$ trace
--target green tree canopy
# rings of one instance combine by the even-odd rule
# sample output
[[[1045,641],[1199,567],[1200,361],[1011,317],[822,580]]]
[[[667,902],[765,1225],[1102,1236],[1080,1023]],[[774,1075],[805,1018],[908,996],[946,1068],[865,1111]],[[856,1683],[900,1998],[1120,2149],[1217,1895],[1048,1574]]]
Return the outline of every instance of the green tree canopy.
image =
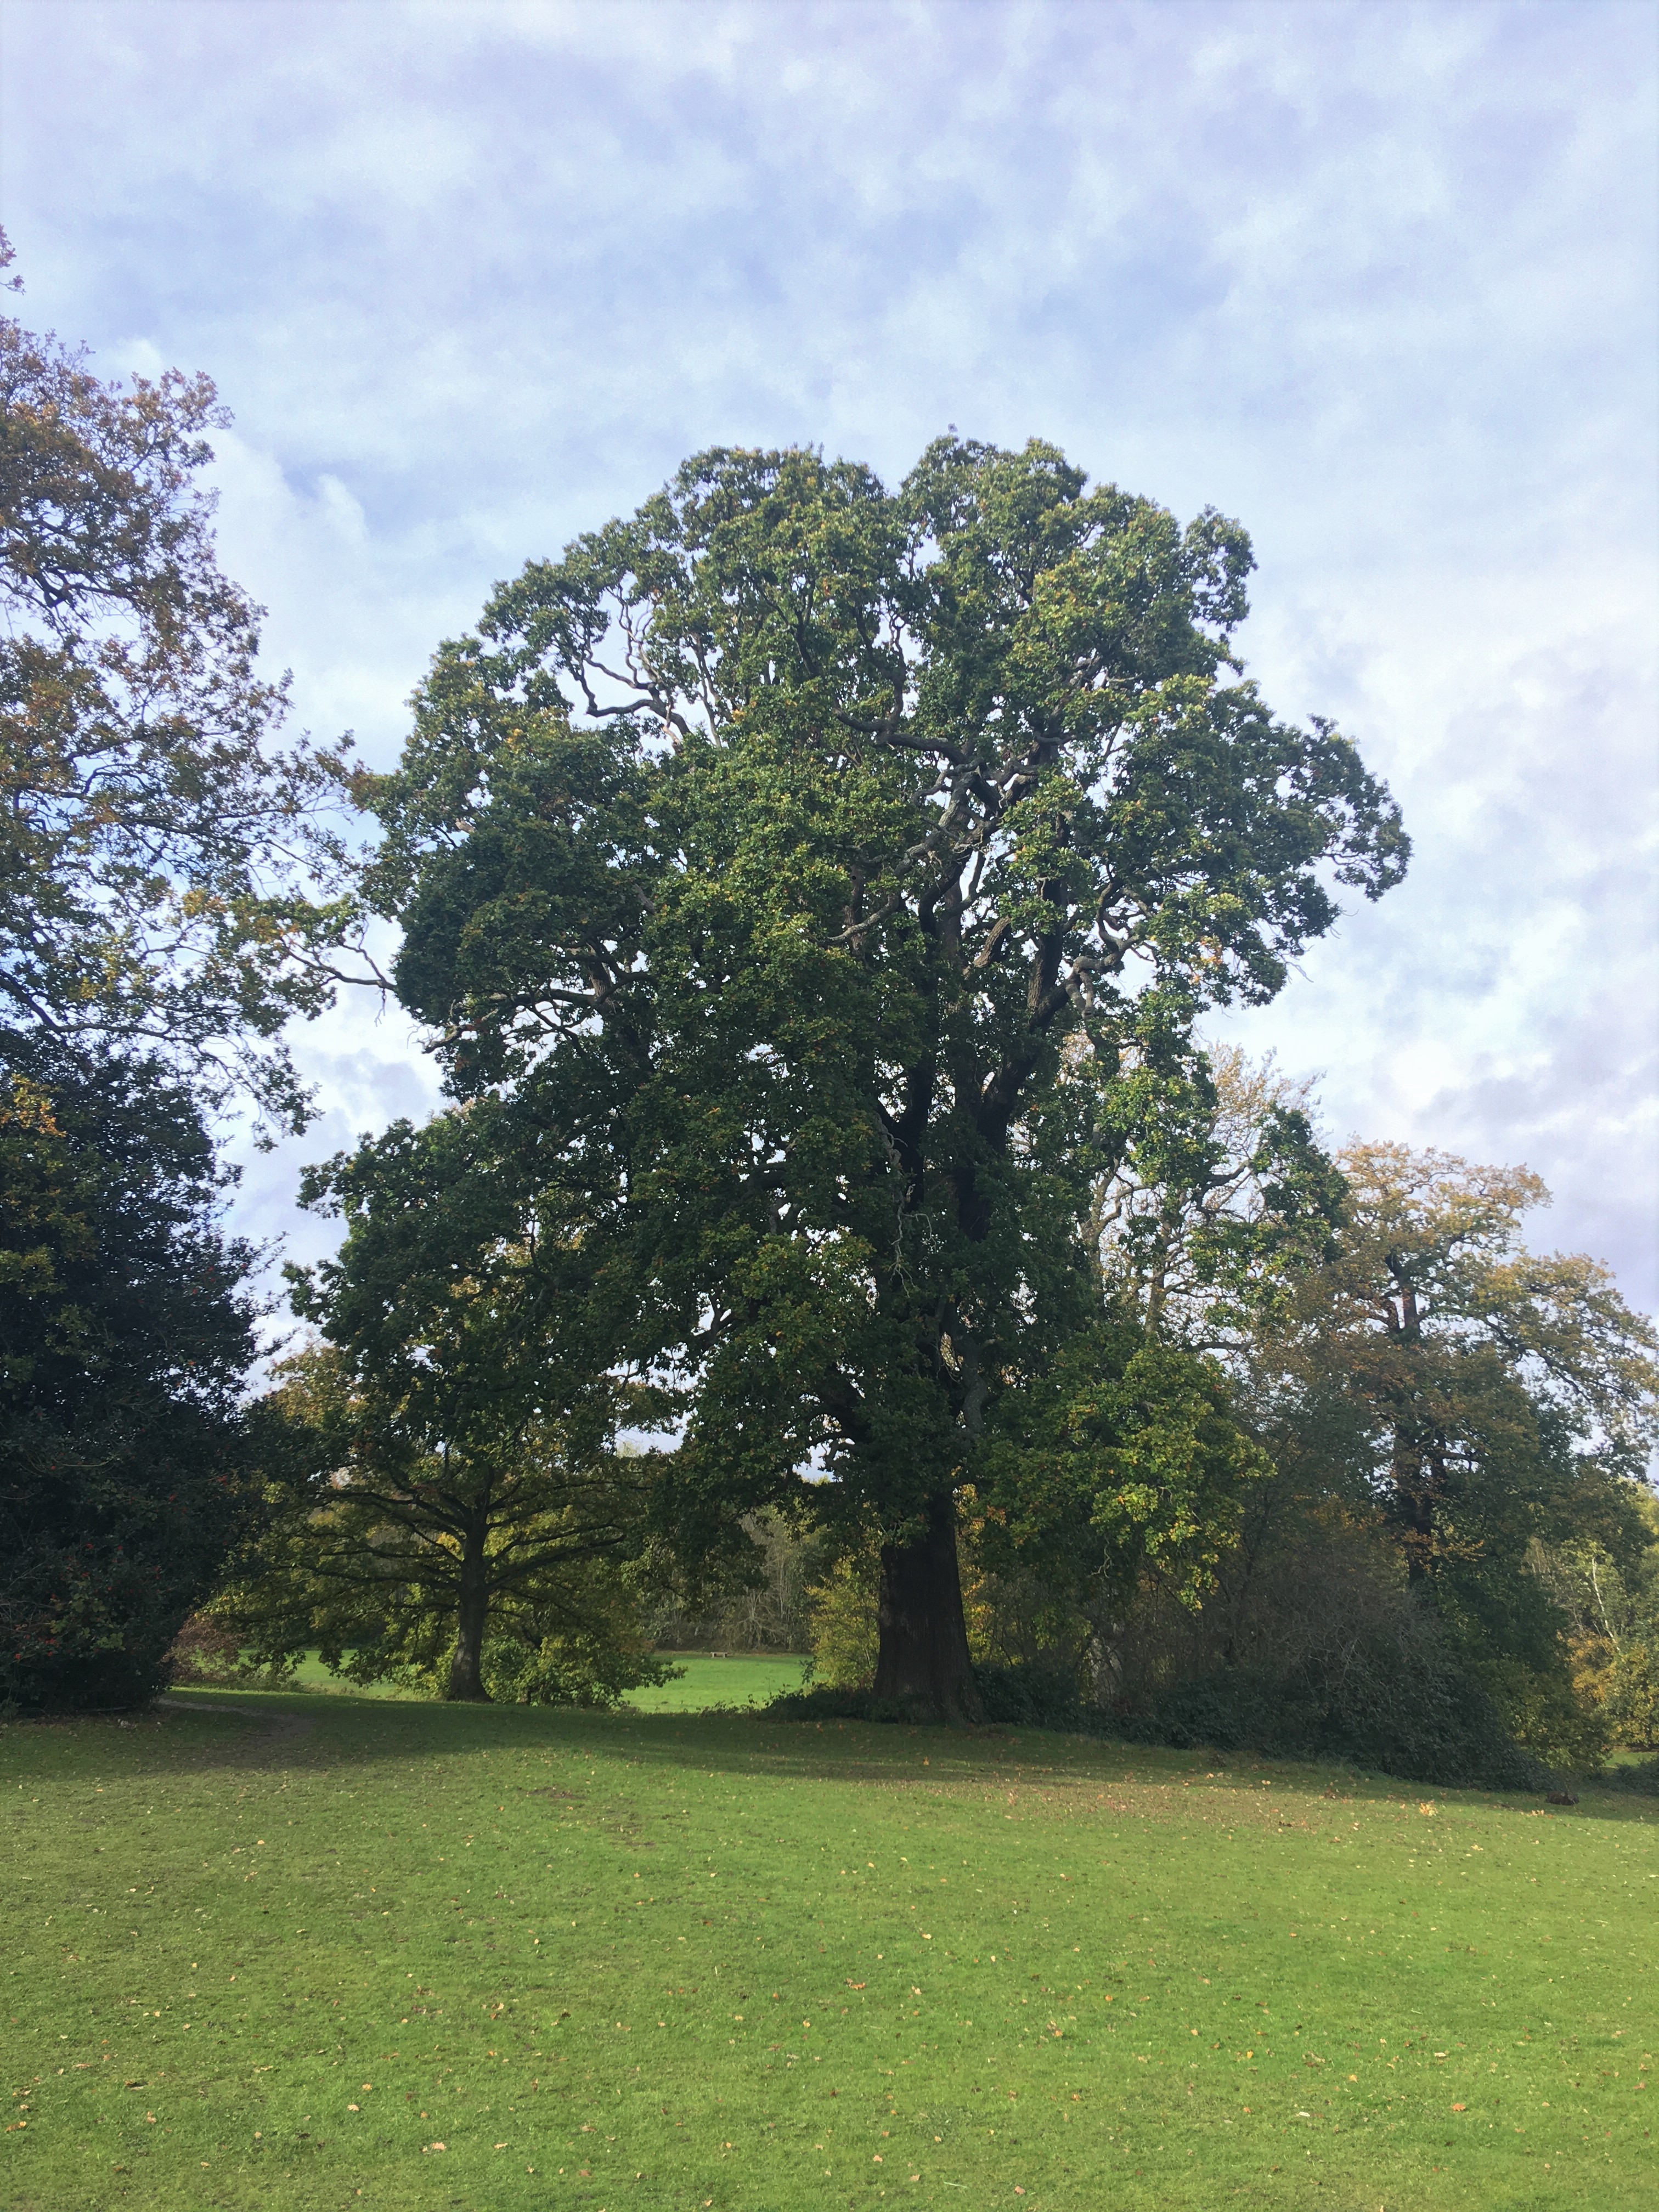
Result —
[[[1363,1606],[1362,1553],[1376,1563],[1369,1579],[1397,1593],[1398,1611],[1493,1697],[1505,1728],[1550,1758],[1594,1754],[1595,1716],[1573,1696],[1571,1636],[1589,1637],[1589,1591],[1639,1584],[1648,1458],[1659,1426],[1659,1376],[1651,1325],[1628,1308],[1607,1270],[1583,1256],[1534,1254],[1522,1242],[1524,1216],[1548,1197],[1536,1176],[1389,1144],[1353,1144],[1327,1162],[1308,1141],[1308,1091],[1231,1054],[1216,1054],[1207,1103],[1200,1082],[1158,1106],[1101,1193],[1103,1267],[1109,1295],[1170,1341],[1215,1353],[1228,1373],[1232,1411],[1267,1452],[1277,1474],[1252,1494],[1206,1641],[1231,1665],[1234,1625],[1249,1622],[1255,1649],[1293,1645],[1318,1611],[1320,1530],[1325,1530],[1326,1606]]]
[[[412,1669],[441,1680],[451,1698],[484,1698],[492,1679],[514,1694],[566,1698],[651,1677],[622,1578],[645,1548],[646,1461],[617,1449],[618,1427],[651,1422],[653,1396],[613,1371],[604,1285],[594,1284],[589,1255],[548,1192],[497,1139],[498,1113],[486,1101],[416,1130],[404,1122],[307,1178],[309,1202],[343,1214],[348,1229],[339,1255],[309,1274],[294,1271],[296,1306],[324,1339],[287,1364],[271,1407],[286,1419],[289,1451],[272,1459],[271,1525],[231,1602],[256,1648],[273,1657],[313,1646],[364,1680]]]
[[[1532,1254],[1522,1242],[1522,1218],[1549,1194],[1530,1171],[1477,1165],[1447,1153],[1371,1143],[1351,1146],[1338,1157],[1348,1192],[1335,1255],[1302,1285],[1295,1328],[1284,1345],[1310,1402],[1341,1409],[1364,1480],[1406,1559],[1407,1571],[1478,1664],[1491,1662],[1501,1702],[1509,1680],[1569,1703],[1560,1639],[1563,1620],[1543,1578],[1524,1571],[1533,1546],[1595,1540],[1627,1564],[1640,1550],[1639,1488],[1659,1431],[1659,1367],[1652,1325],[1626,1305],[1607,1269],[1583,1255]]]
[[[495,1098],[599,1254],[615,1253],[637,1291],[614,1357],[680,1386],[687,1425],[673,1461],[672,1513],[690,1536],[821,1474],[820,1506],[882,1540],[882,1690],[960,1711],[973,1699],[954,1556],[954,1505],[1003,1400],[1031,1386],[1098,1316],[1090,1199],[1114,1136],[1111,1085],[1119,1066],[1189,1061],[1192,1024],[1206,1006],[1273,996],[1294,956],[1336,918],[1333,878],[1374,898],[1399,877],[1407,849],[1392,801],[1334,728],[1277,720],[1236,661],[1250,546],[1239,526],[1208,511],[1184,528],[1155,503],[1087,480],[1050,446],[1008,452],[951,437],[935,442],[896,493],[864,468],[800,452],[715,451],[690,460],[663,494],[497,591],[476,635],[440,651],[399,771],[364,788],[386,830],[373,893],[405,930],[396,985],[432,1033],[459,1099]],[[1200,1477],[1172,1454],[1158,1478],[1175,1490]],[[1060,1097],[1069,1054],[1097,1070]]]

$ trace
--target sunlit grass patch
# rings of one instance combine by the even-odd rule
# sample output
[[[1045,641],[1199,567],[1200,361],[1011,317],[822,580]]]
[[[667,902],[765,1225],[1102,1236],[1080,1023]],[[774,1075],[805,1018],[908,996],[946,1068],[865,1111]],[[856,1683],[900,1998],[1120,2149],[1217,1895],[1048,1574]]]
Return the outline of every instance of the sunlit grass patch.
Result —
[[[780,1694],[800,1689],[805,1662],[800,1655],[693,1653],[663,1653],[681,1673],[673,1680],[659,1686],[639,1687],[627,1693],[627,1703],[641,1711],[698,1711],[720,1708],[763,1705]]]

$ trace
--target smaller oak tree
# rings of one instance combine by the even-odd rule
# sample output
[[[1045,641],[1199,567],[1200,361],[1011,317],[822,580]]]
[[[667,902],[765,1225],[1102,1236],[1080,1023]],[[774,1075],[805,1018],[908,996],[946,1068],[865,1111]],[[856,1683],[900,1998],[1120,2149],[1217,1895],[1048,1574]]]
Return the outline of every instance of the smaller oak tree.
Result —
[[[442,1678],[449,1698],[483,1700],[492,1678],[512,1697],[562,1700],[605,1695],[664,1671],[646,1652],[628,1574],[643,1552],[649,1456],[617,1447],[618,1427],[651,1420],[649,1396],[612,1375],[599,1332],[604,1316],[586,1257],[544,1202],[498,1172],[485,1111],[439,1115],[422,1131],[404,1122],[307,1177],[309,1201],[343,1212],[348,1231],[339,1255],[311,1274],[293,1269],[295,1308],[324,1337],[288,1364],[272,1406],[286,1420],[287,1447],[270,1462],[272,1525],[229,1604],[259,1656],[276,1659],[310,1646],[361,1680],[410,1670]]]

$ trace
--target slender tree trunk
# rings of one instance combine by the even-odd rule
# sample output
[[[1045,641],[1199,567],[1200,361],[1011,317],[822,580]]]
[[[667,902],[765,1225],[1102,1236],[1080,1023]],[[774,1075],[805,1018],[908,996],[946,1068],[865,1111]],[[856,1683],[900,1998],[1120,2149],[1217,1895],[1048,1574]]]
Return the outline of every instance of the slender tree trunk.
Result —
[[[879,1649],[874,1689],[877,1696],[902,1699],[929,1711],[944,1721],[978,1721],[982,1716],[968,1647],[957,1563],[954,1496],[947,1490],[930,1500],[922,1532],[909,1544],[882,1547],[878,1609]]]
[[[452,1701],[489,1702],[489,1695],[482,1680],[482,1652],[489,1601],[486,1548],[486,1525],[481,1518],[466,1529],[461,1561],[456,1644],[451,1666],[447,1696]]]

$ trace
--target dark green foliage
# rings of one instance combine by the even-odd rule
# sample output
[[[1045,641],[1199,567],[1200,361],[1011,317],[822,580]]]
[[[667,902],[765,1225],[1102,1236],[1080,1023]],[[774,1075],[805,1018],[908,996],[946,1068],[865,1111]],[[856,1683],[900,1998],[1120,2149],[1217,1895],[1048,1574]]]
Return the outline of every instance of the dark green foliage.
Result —
[[[362,1681],[392,1677],[443,1682],[450,1697],[558,1702],[599,1699],[661,1673],[645,1649],[631,1569],[643,1557],[653,1457],[618,1448],[617,1430],[659,1419],[657,1395],[615,1369],[617,1293],[605,1277],[600,1243],[575,1234],[556,1177],[538,1182],[533,1162],[499,1146],[489,1101],[416,1129],[403,1122],[308,1178],[309,1198],[344,1215],[348,1231],[338,1255],[311,1274],[294,1273],[295,1307],[326,1339],[291,1361],[271,1404],[290,1447],[268,1484],[272,1524],[231,1601],[258,1656],[271,1660],[311,1647]]]
[[[802,451],[702,453],[659,496],[498,591],[476,635],[440,652],[399,772],[363,787],[386,831],[370,890],[404,930],[398,989],[431,1031],[459,1099],[494,1113],[503,1146],[557,1190],[598,1278],[629,1286],[633,1310],[616,1354],[674,1380],[686,1415],[663,1528],[687,1554],[720,1547],[739,1516],[799,1496],[808,1468],[830,1474],[809,1501],[848,1540],[879,1540],[884,1681],[965,1712],[974,1702],[946,1525],[1005,1399],[1017,1399],[1099,1314],[1090,1194],[1140,1105],[1116,1080],[1126,1066],[1191,1081],[1194,1021],[1206,1005],[1272,997],[1297,953],[1334,919],[1331,878],[1375,897],[1400,876],[1407,852],[1395,808],[1340,735],[1277,721],[1233,659],[1251,553],[1240,528],[1208,511],[1184,528],[1154,503],[1086,480],[1050,446],[1012,451],[941,439],[894,493],[864,469]],[[1171,1452],[1139,1518],[1206,1574],[1226,1453],[1218,1435],[1197,1476]],[[1109,1519],[1122,1500],[1097,1449],[1070,1462]],[[1000,1427],[1006,1483],[1022,1487],[1012,1439],[1043,1426],[1016,1418]]]
[[[1278,1472],[1248,1498],[1237,1546],[1219,1563],[1216,1589],[1198,1613],[1150,1577],[1110,1626],[1094,1687],[1137,1740],[1346,1762],[1426,1782],[1528,1787],[1547,1764],[1571,1764],[1580,1747],[1572,1717],[1532,1729],[1530,1752],[1516,1751],[1516,1672],[1491,1674],[1504,1647],[1481,1647],[1444,1609],[1441,1588],[1408,1577],[1386,1521],[1371,1509],[1304,1488],[1293,1474]],[[1516,1593],[1517,1608],[1534,1595],[1547,1612],[1542,1591]]]
[[[1080,1698],[1074,1678],[1065,1671],[1042,1665],[1013,1666],[979,1662],[973,1669],[984,1723],[1050,1729],[1073,1734],[1110,1737],[1122,1733],[1116,1717]],[[866,1687],[823,1685],[783,1694],[767,1705],[768,1717],[787,1720],[854,1719],[882,1723],[925,1725],[933,1718],[924,1701],[882,1695]]]
[[[1231,1669],[1176,1683],[1146,1710],[1116,1715],[1114,1732],[1133,1741],[1228,1753],[1246,1748],[1266,1755],[1343,1764],[1441,1786],[1536,1789],[1544,1786],[1546,1769],[1517,1746],[1499,1708],[1431,1623],[1413,1620],[1408,1613],[1388,1632],[1354,1640],[1340,1672],[1309,1662],[1291,1676],[1277,1677]]]
[[[1231,1754],[1245,1749],[1266,1756],[1342,1764],[1437,1785],[1537,1790],[1545,1786],[1547,1770],[1516,1746],[1498,1707],[1430,1622],[1407,1616],[1386,1632],[1355,1641],[1340,1674],[1310,1662],[1293,1675],[1277,1677],[1237,1668],[1180,1680],[1139,1707],[1101,1705],[1082,1695],[1073,1673],[1042,1664],[975,1667],[982,1718],[989,1725],[1031,1729]],[[771,1717],[811,1722],[836,1719],[919,1724],[928,1717],[917,1701],[884,1698],[868,1689],[824,1686],[784,1695],[767,1708]]]
[[[214,1221],[219,1184],[210,1146],[191,1098],[155,1066],[105,1056],[94,1062],[14,1042],[0,1089],[0,1698],[29,1709],[78,1710],[131,1706],[167,1680],[164,1656],[185,1618],[210,1594],[250,1509],[251,1425],[239,1398],[254,1351],[252,1310],[243,1289],[253,1257],[247,1245],[222,1237]]]
[[[1114,1735],[1119,1733],[1115,1719],[1104,1709],[1086,1702],[1079,1693],[1074,1672],[1039,1662],[1018,1667],[981,1663],[975,1666],[975,1680],[988,1723],[1052,1729],[1096,1735]]]

